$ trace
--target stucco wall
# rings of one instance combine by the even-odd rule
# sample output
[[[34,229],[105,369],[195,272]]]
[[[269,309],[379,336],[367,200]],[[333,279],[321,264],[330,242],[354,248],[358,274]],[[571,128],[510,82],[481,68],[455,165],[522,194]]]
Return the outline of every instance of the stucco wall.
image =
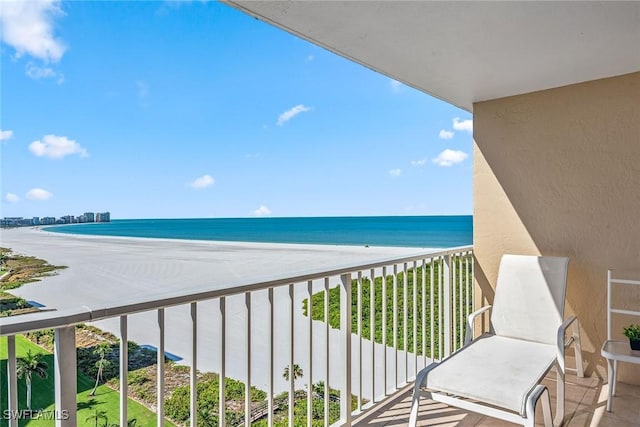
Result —
[[[478,305],[492,301],[500,258],[503,253],[570,256],[570,265],[566,315],[577,314],[582,324],[584,354],[588,363],[587,373],[602,376],[605,365],[600,356],[600,346],[606,338],[606,270],[612,268],[615,276],[640,279],[640,72],[626,75],[474,104],[474,243]],[[621,367],[619,380],[640,384],[640,364]],[[614,333],[621,338],[622,326],[634,322],[640,323],[640,318],[618,318],[614,325]],[[626,306],[640,309],[640,295],[621,298]]]

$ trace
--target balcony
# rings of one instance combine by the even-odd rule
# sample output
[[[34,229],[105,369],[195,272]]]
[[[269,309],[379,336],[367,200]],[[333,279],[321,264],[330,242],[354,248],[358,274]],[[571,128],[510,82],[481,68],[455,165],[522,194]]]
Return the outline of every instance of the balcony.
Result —
[[[118,305],[45,312],[2,319],[0,333],[7,348],[8,385],[7,398],[9,412],[24,409],[18,402],[16,367],[16,334],[53,328],[55,337],[54,364],[56,413],[69,415],[56,421],[57,426],[86,425],[85,418],[77,415],[77,394],[76,324],[108,320],[115,323],[119,332],[119,376],[126,379],[128,363],[128,332],[135,321],[153,329],[156,340],[147,344],[157,349],[156,384],[148,386],[158,391],[155,408],[157,426],[165,425],[165,370],[167,364],[165,346],[169,321],[179,316],[188,318],[190,327],[183,331],[184,361],[189,367],[189,420],[183,420],[184,424],[197,425],[199,412],[197,399],[198,367],[215,365],[215,372],[245,383],[243,415],[227,420],[228,414],[218,408],[227,407],[224,382],[218,389],[219,404],[214,412],[218,425],[249,425],[262,419],[268,426],[284,422],[291,426],[316,420],[326,426],[353,425],[366,426],[405,425],[408,420],[412,381],[417,371],[432,361],[451,354],[461,346],[466,317],[473,309],[473,247],[462,247],[288,276],[237,283],[227,288],[203,291],[177,291],[154,298],[123,301]],[[636,415],[633,400],[640,396],[640,388],[620,384],[612,413],[604,412],[608,387],[602,379],[595,377],[582,379],[569,375],[567,387],[567,426],[633,424]],[[463,426],[494,425],[499,421],[434,403],[422,406],[421,425]],[[119,382],[120,425],[127,425],[129,383],[125,380]],[[283,366],[293,371],[296,364],[304,371],[303,381],[291,375],[286,381],[282,376]],[[251,401],[250,385],[265,391],[266,399],[262,402]],[[18,418],[6,417],[9,427],[18,426]],[[306,419],[293,412],[306,405]],[[551,375],[547,384],[553,395],[555,376]],[[214,350],[199,351],[212,339]],[[312,315],[306,315],[310,300]]]
[[[157,349],[155,390],[160,390],[155,407],[158,426],[165,423],[165,396],[166,342],[171,323],[179,316],[188,319],[189,330],[182,331],[183,360],[190,368],[190,424],[196,426],[198,414],[196,394],[198,368],[204,366],[225,377],[236,379],[245,383],[244,415],[239,421],[245,425],[262,418],[270,425],[284,418],[294,426],[293,410],[306,400],[307,419],[312,419],[313,401],[323,400],[323,425],[351,425],[355,416],[366,413],[410,383],[417,371],[433,360],[448,355],[461,345],[465,318],[473,309],[473,264],[472,247],[461,247],[327,269],[294,275],[240,282],[225,288],[210,290],[179,290],[153,297],[126,300],[110,305],[43,312],[2,319],[0,331],[8,356],[8,414],[19,411],[16,368],[16,334],[54,328],[55,411],[69,415],[55,422],[59,426],[83,425],[84,417],[77,417],[77,394],[76,324],[103,321],[115,323],[119,338],[119,377],[125,379],[128,365],[128,331],[138,321],[154,331],[155,342],[144,343]],[[128,418],[128,380],[119,382],[120,425],[126,425]],[[304,370],[304,382],[291,375],[288,381],[282,378],[283,366],[293,370],[295,364]],[[250,402],[250,385],[264,390],[267,397],[263,403]],[[226,407],[225,384],[220,383],[218,408]],[[227,424],[225,411],[217,411],[219,425],[237,425],[237,420]],[[288,392],[286,405],[275,397],[283,392]],[[17,418],[7,417],[9,427],[18,426]],[[331,411],[338,401],[339,413]],[[305,315],[310,302],[312,315]],[[207,347],[204,357],[200,347]]]

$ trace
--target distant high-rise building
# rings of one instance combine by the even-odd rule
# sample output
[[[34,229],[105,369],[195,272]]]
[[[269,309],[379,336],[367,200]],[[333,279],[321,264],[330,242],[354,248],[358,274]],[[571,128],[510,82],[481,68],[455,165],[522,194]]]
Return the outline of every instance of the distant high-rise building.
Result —
[[[40,224],[43,225],[49,225],[54,224],[56,223],[56,219],[53,217],[43,217],[42,219],[41,217]]]
[[[32,225],[40,225],[40,218],[38,217],[33,217],[32,220]]]
[[[4,227],[14,227],[18,226],[23,225],[24,218],[22,217],[4,217],[1,221],[0,225]]]
[[[105,212],[103,213],[96,213],[95,222],[110,222],[110,212]]]
[[[87,223],[88,222],[95,222],[95,216],[93,212],[85,212],[84,215]]]

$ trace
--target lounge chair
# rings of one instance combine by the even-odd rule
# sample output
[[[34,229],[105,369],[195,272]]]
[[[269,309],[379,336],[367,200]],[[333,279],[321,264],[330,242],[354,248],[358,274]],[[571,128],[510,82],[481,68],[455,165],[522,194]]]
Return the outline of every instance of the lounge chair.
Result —
[[[504,255],[500,264],[493,306],[484,307],[469,315],[464,347],[440,362],[434,362],[419,372],[416,378],[409,425],[416,426],[420,398],[425,398],[526,426],[535,426],[535,405],[541,399],[545,426],[561,426],[564,415],[565,348],[574,343],[578,376],[583,377],[579,323],[574,315],[563,322],[568,258]],[[541,382],[554,365],[557,375],[557,397],[555,418],[552,422],[549,392]],[[473,340],[474,321],[491,308],[490,331]],[[573,324],[573,335],[565,341],[566,330]]]

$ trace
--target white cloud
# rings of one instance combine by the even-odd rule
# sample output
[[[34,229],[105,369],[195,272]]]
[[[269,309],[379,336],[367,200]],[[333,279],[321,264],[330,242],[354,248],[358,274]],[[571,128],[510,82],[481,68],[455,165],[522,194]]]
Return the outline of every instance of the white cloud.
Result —
[[[43,67],[37,65],[31,62],[26,65],[26,72],[27,76],[35,80],[46,78],[52,78],[56,79],[56,84],[62,84],[64,81],[64,75],[55,71],[55,70],[50,67],[45,66]]]
[[[473,121],[472,119],[462,120],[457,117],[453,119],[453,129],[456,130],[462,131],[473,132]]]
[[[0,130],[0,141],[11,139],[13,136],[13,131],[11,130]]]
[[[189,186],[195,189],[201,189],[209,187],[215,184],[215,179],[213,178],[209,175],[204,175],[202,176],[197,178],[189,184]]]
[[[396,177],[401,175],[402,170],[399,168],[395,168],[397,169],[393,169],[389,170],[389,174],[392,176],[396,176]]]
[[[415,167],[419,167],[423,166],[427,163],[427,159],[426,158],[424,159],[416,160],[412,160],[411,163],[411,165]]]
[[[284,112],[279,116],[277,121],[277,125],[281,126],[288,121],[296,116],[301,113],[310,111],[312,109],[309,107],[307,107],[302,104],[299,104]]]
[[[49,67],[41,67],[34,64],[34,63],[29,62],[26,67],[26,73],[29,77],[33,79],[37,79],[53,77],[56,75],[55,71]]]
[[[458,150],[445,149],[432,161],[440,166],[448,167],[453,165],[462,162],[469,156],[462,151]]]
[[[35,141],[30,144],[29,149],[33,154],[39,157],[45,156],[54,159],[62,158],[68,155],[77,154],[81,157],[88,157],[88,151],[75,141],[69,139],[65,136],[57,136],[51,134],[43,136],[42,141]]]
[[[265,205],[261,205],[259,208],[252,212],[253,216],[266,216],[271,214],[271,210],[266,206]]]
[[[452,139],[454,136],[455,132],[442,129],[441,131],[440,129],[439,136],[440,138],[445,140]]]
[[[54,24],[55,18],[64,15],[59,0],[40,0],[38,1],[2,1],[0,9],[0,34],[2,41],[15,49],[16,55],[19,58],[26,54],[47,62],[56,62],[60,60],[66,49],[65,44],[54,36]]]
[[[52,193],[46,190],[39,188],[35,188],[30,190],[26,193],[26,198],[30,200],[36,200],[43,201],[48,199],[52,197],[53,195]]]
[[[20,201],[20,197],[15,194],[9,192],[9,193],[6,194],[5,199],[7,202],[12,203],[16,203]]]

